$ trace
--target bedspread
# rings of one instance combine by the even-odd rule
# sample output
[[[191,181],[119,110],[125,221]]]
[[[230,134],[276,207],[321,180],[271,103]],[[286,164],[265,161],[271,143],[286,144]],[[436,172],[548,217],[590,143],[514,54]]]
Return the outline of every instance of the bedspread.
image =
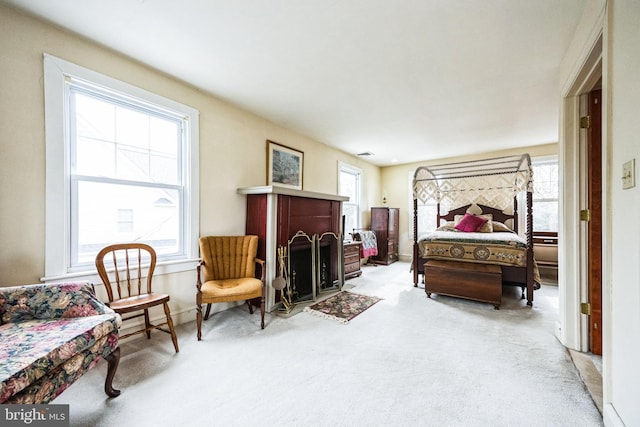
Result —
[[[419,243],[420,256],[424,258],[450,260],[455,259],[472,262],[522,267],[526,267],[526,241],[520,236],[514,233],[506,232],[483,233],[473,232],[435,231],[426,235]]]

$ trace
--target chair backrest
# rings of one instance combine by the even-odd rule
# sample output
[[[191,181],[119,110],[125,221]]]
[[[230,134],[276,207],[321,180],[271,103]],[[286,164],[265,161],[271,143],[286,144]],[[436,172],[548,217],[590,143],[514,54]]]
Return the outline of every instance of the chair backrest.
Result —
[[[152,278],[156,262],[156,251],[150,246],[143,243],[123,243],[106,246],[97,254],[95,262],[98,273],[104,284],[108,295],[109,302],[119,299],[152,292]]]
[[[205,236],[200,238],[200,253],[203,263],[203,281],[251,277],[255,276],[255,259],[257,254],[258,244],[258,236],[254,235],[249,235],[245,236]]]

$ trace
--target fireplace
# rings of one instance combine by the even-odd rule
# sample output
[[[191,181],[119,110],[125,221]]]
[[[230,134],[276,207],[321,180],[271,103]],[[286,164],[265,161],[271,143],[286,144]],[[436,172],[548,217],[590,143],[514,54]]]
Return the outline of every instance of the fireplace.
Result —
[[[313,301],[324,292],[340,289],[344,282],[342,244],[341,213],[342,203],[347,197],[304,191],[294,190],[282,187],[270,186],[242,188],[237,191],[247,196],[246,234],[259,235],[258,257],[266,261],[266,282],[267,287],[266,308],[270,311],[282,308],[287,290],[279,291],[273,288],[272,283],[279,276],[280,254],[285,253],[286,276],[293,303]]]
[[[342,270],[343,263],[334,261],[342,259],[340,236],[333,233],[326,233],[321,237],[316,235],[310,236],[300,230],[289,241],[288,249],[280,251],[284,254],[286,269],[285,267],[284,275],[288,288],[283,291],[288,293],[290,303],[296,303],[315,300],[320,294],[341,288],[343,275]]]

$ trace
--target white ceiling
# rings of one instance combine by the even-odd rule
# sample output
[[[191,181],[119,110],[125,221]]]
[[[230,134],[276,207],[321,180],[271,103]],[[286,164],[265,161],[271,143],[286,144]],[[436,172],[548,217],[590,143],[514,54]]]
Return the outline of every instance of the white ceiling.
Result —
[[[587,0],[154,0],[2,0],[114,49],[273,122],[350,153],[373,152],[366,160],[377,165],[404,163],[557,141],[559,105],[559,65]]]

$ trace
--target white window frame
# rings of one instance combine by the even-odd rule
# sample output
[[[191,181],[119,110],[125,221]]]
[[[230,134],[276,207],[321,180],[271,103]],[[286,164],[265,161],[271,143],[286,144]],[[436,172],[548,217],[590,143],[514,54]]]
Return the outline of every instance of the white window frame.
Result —
[[[357,201],[355,203],[351,202],[343,202],[343,204],[353,205],[357,207],[356,220],[356,228],[360,228],[362,221],[361,217],[362,215],[362,179],[363,173],[362,169],[341,161],[338,161],[338,187],[337,191],[340,195],[341,183],[341,175],[343,172],[351,174],[356,176],[357,183],[356,194]],[[343,230],[343,239],[348,240],[349,233],[347,230]]]
[[[44,63],[46,160],[45,276],[40,280],[47,282],[71,279],[91,280],[97,277],[94,268],[89,267],[84,271],[70,271],[71,192],[70,177],[70,153],[68,121],[68,79],[80,79],[95,85],[124,94],[138,100],[179,112],[184,115],[188,126],[183,155],[184,167],[184,254],[181,258],[164,261],[160,258],[155,273],[162,274],[190,270],[194,269],[198,259],[199,213],[199,164],[198,160],[199,136],[199,114],[198,110],[45,53]]]
[[[533,169],[536,165],[540,165],[552,163],[559,165],[559,160],[557,155],[550,155],[546,156],[533,157],[531,160],[532,167]],[[536,198],[534,193],[532,198],[534,210],[533,209],[535,219],[535,205],[536,201],[541,202],[556,202],[559,208],[559,198]],[[560,223],[559,212],[558,208],[557,216],[558,215],[557,221],[558,227]],[[536,176],[534,171],[533,178],[535,184]],[[558,175],[558,186],[560,178]],[[534,230],[532,231],[544,231],[542,230]],[[558,232],[557,228],[554,232]]]

